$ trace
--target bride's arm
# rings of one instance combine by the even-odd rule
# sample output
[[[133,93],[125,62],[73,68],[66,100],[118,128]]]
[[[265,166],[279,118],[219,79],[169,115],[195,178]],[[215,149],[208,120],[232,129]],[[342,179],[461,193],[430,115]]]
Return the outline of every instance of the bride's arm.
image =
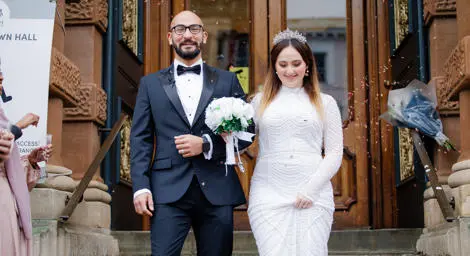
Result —
[[[323,140],[325,151],[325,156],[322,160],[317,168],[317,170],[310,178],[309,182],[304,186],[300,192],[300,194],[305,196],[314,202],[316,201],[321,190],[331,179],[337,172],[341,165],[343,153],[343,135],[341,118],[338,106],[335,101],[331,96],[327,96],[326,104],[324,104]]]
[[[261,99],[261,93],[258,93],[251,99],[250,104],[254,110],[255,114],[253,120],[254,131],[252,131],[256,134],[254,135],[258,135],[258,121],[257,112]],[[240,150],[240,154],[242,154],[246,152],[249,148],[250,147],[243,148],[245,149]],[[255,136],[251,139],[254,141],[255,140]]]
[[[258,134],[259,130],[258,130],[259,128],[258,121],[260,117],[258,116],[258,112],[261,101],[262,95],[262,93],[258,92],[253,98],[250,103],[254,110],[254,115],[253,122],[255,126],[255,133]]]

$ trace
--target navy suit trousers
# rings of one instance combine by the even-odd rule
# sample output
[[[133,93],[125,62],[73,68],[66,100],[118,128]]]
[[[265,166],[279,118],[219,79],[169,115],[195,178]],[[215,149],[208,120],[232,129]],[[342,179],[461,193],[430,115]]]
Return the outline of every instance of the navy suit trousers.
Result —
[[[224,256],[232,254],[233,227],[233,206],[229,205],[225,206],[214,206],[207,200],[202,191],[204,187],[200,185],[195,175],[188,189],[182,198],[175,202],[167,204],[156,204],[154,214],[151,219],[152,225],[151,239],[152,253],[153,256],[180,256],[185,239],[192,226],[196,240],[197,250],[197,255],[204,256]]]

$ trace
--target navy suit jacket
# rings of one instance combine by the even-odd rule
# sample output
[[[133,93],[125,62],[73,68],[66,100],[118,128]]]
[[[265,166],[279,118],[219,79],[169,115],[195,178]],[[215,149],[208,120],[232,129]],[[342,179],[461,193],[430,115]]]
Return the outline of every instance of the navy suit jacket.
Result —
[[[141,79],[134,111],[131,133],[131,175],[134,192],[144,188],[151,189],[155,203],[162,204],[174,202],[181,198],[187,190],[194,176],[196,176],[207,199],[214,205],[239,205],[245,203],[245,197],[237,175],[233,166],[229,166],[227,177],[225,166],[225,141],[219,136],[214,134],[205,123],[205,110],[207,106],[213,99],[223,97],[236,97],[245,99],[245,95],[234,73],[217,69],[204,64],[203,69],[204,75],[203,88],[193,123],[189,123],[178,95],[174,78],[174,66],[146,76]],[[198,136],[205,134],[210,135],[213,143],[213,153],[211,160],[206,160],[202,154],[188,158],[184,158],[179,154],[174,141],[174,137],[182,134],[192,134]],[[249,146],[249,142],[240,142],[241,149]],[[254,127],[250,126],[249,131],[253,132]]]

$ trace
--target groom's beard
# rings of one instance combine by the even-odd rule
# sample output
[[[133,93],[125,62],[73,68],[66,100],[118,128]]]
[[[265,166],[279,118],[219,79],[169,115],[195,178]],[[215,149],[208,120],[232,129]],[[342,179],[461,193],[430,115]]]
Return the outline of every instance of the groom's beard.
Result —
[[[177,44],[174,41],[172,45],[177,55],[186,60],[191,60],[195,58],[200,54],[201,50],[201,44],[197,42],[189,41],[184,41],[186,42],[182,42],[179,47],[175,45]],[[182,45],[190,43],[194,45],[195,47],[196,48],[192,51],[183,51],[182,49]]]

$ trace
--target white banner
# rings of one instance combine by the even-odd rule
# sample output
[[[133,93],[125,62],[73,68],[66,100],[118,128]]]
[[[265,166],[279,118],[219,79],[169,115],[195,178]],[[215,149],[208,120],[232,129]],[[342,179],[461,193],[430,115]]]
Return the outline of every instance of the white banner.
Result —
[[[17,142],[22,155],[27,154],[33,149],[46,144],[48,100],[50,64],[54,22],[56,3],[50,0],[0,0],[0,68],[4,78],[3,85],[4,90],[0,102],[7,116],[13,124],[20,120],[27,113],[35,113],[41,118],[37,127],[32,126],[22,131],[23,135]]]

